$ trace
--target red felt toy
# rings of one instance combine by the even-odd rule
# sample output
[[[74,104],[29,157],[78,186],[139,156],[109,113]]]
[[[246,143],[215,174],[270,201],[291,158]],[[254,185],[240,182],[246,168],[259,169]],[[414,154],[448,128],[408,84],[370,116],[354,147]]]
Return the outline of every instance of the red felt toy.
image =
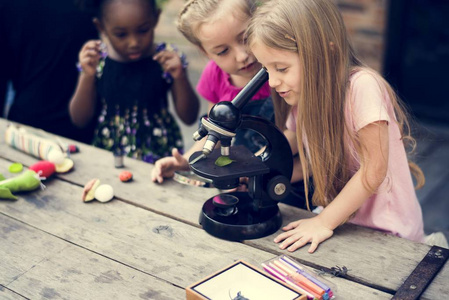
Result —
[[[56,170],[55,165],[54,163],[47,161],[43,160],[36,163],[29,167],[30,170],[32,170],[37,173],[41,177],[49,178]]]
[[[127,182],[132,180],[133,178],[133,174],[129,171],[122,171],[119,175],[119,179],[123,182]]]

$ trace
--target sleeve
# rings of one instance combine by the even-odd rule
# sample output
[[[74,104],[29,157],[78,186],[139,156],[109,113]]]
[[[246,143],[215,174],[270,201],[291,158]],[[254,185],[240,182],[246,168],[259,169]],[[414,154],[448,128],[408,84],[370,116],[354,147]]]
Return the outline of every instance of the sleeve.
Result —
[[[369,124],[379,121],[385,121],[390,122],[390,118],[388,114],[387,104],[389,101],[388,94],[383,84],[379,79],[375,77],[376,75],[364,72],[351,81],[350,100],[350,108],[353,120],[353,124],[356,131],[358,131]]]
[[[204,69],[201,75],[196,88],[198,93],[205,99],[213,103],[218,103],[219,101],[216,91],[215,84],[217,81],[217,72],[213,71],[215,70],[214,66],[213,61],[209,61],[209,62]]]

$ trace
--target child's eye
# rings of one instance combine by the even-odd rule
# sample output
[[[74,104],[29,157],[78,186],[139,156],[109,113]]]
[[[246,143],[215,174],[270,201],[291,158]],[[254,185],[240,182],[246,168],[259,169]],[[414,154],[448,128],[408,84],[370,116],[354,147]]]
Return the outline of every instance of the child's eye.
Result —
[[[276,68],[276,71],[282,73],[287,72],[285,71],[289,68]]]
[[[222,51],[216,54],[219,56],[225,55],[228,51],[228,48],[227,48]]]
[[[114,33],[115,36],[119,38],[123,38],[126,37],[126,33],[124,32],[118,32]]]
[[[138,30],[138,33],[141,34],[145,34],[151,29],[149,28],[142,28]]]

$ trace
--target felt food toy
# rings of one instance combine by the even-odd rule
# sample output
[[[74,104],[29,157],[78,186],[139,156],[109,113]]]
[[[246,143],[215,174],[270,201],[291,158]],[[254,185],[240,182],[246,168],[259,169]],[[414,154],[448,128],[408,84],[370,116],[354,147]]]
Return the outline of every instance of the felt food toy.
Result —
[[[119,175],[119,179],[123,182],[127,182],[132,180],[133,178],[133,174],[129,171],[122,171]]]
[[[41,182],[38,174],[31,170],[28,170],[23,173],[15,177],[8,179],[0,181],[0,199],[16,199],[18,198],[11,193],[17,192],[28,191],[33,191],[41,186]]]
[[[12,173],[20,173],[23,169],[23,165],[20,163],[14,163],[9,166],[9,172]]]
[[[52,149],[48,154],[47,156],[49,161],[55,164],[55,171],[58,173],[65,173],[69,171],[73,168],[74,164],[72,160],[68,158],[66,158],[64,154],[60,151],[55,149]]]
[[[79,152],[79,148],[75,145],[74,144],[70,144],[69,146],[68,144],[68,149],[70,153],[77,153]]]
[[[56,172],[59,173],[66,173],[70,171],[74,166],[74,162],[72,160],[68,158],[64,158],[63,162],[60,164],[55,164]]]
[[[56,169],[55,164],[49,161],[40,161],[30,166],[29,169],[33,171],[46,179],[48,178],[55,173]]]
[[[83,194],[82,198],[83,202],[87,202],[91,201],[95,199],[95,192],[96,188],[100,185],[100,180],[96,178],[91,180],[84,186]]]
[[[64,153],[63,152],[59,144],[52,140],[43,137],[25,129],[26,128],[19,127],[13,124],[9,124],[5,132],[5,140],[10,146],[35,157],[44,160],[48,160],[48,156],[51,151],[55,151],[54,156],[56,152]]]
[[[65,159],[64,155],[61,151],[54,149],[52,149],[48,154],[47,156],[48,160],[56,165],[60,165],[60,164],[64,163],[64,159]]]
[[[47,156],[49,161],[55,164],[55,171],[58,173],[65,173],[69,171],[73,168],[74,164],[72,160],[68,158],[66,158],[64,154],[60,150],[52,149],[48,154]]]
[[[101,202],[107,202],[113,199],[114,195],[113,189],[112,186],[106,184],[100,185],[100,180],[96,178],[91,180],[85,185],[83,192],[83,202],[88,202],[93,200],[97,200]]]
[[[107,202],[113,199],[114,196],[113,187],[107,184],[104,184],[99,186],[98,187],[95,191],[95,199],[96,199],[101,202]]]
[[[41,130],[37,131],[32,129],[28,130],[10,123],[5,133],[5,141],[12,147],[40,159],[49,161],[54,163],[56,168],[56,172],[61,173],[65,173],[69,171],[73,168],[74,164],[72,160],[65,157],[65,152],[61,146],[61,143],[56,142],[49,134]]]

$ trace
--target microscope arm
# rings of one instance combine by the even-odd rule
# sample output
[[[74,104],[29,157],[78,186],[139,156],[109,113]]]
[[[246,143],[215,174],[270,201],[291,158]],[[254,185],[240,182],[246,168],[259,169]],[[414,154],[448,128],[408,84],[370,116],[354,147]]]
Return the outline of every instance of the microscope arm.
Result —
[[[207,140],[203,149],[203,155],[193,162],[194,163],[202,158],[207,156],[214,148],[218,141],[222,140],[222,149],[223,155],[229,155],[229,149],[232,137],[234,137],[235,133],[241,122],[241,110],[247,103],[268,80],[268,74],[265,69],[261,69],[239,93],[231,102],[226,101],[218,103],[212,107],[209,113],[209,117],[203,117],[199,128],[193,135],[193,139],[197,141],[208,135]]]

